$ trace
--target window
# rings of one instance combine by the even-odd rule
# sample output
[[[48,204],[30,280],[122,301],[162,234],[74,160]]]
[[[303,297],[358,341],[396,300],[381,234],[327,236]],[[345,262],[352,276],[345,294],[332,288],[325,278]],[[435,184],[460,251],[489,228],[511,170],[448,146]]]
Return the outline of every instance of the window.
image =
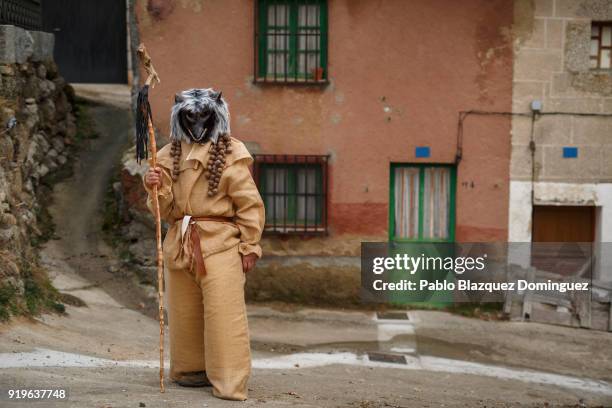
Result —
[[[327,2],[323,0],[258,0],[255,40],[255,82],[307,83],[327,83]]]
[[[612,33],[612,22],[593,22],[591,28],[590,62],[590,68],[595,69],[611,69]]]
[[[390,235],[391,239],[411,241],[441,241],[446,242],[454,240],[454,206],[455,184],[455,167],[440,165],[409,165],[393,164],[391,170],[391,178]]]
[[[314,234],[327,232],[327,156],[303,155],[299,156],[279,155],[255,155],[255,177],[266,208],[266,223],[264,231],[274,233],[303,233]]]

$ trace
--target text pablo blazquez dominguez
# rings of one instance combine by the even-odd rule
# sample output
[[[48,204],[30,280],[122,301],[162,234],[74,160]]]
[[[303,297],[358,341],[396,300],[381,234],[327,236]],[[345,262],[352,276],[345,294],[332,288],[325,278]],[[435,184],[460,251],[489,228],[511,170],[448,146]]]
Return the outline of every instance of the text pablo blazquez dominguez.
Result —
[[[588,282],[554,282],[550,280],[543,282],[530,282],[526,280],[518,280],[514,282],[475,282],[468,280],[459,280],[455,282],[444,280],[430,281],[422,278],[418,282],[410,280],[403,279],[395,282],[386,282],[382,280],[374,280],[372,284],[373,289],[377,291],[434,290],[456,290],[496,292],[500,291],[527,290],[554,291],[564,292],[578,290],[588,290]],[[418,271],[433,271],[442,270],[451,271],[460,276],[467,271],[481,271],[485,269],[486,254],[480,257],[431,257],[423,255],[416,257],[405,254],[396,254],[395,257],[374,257],[372,272],[378,276],[388,270],[403,271],[413,275]]]

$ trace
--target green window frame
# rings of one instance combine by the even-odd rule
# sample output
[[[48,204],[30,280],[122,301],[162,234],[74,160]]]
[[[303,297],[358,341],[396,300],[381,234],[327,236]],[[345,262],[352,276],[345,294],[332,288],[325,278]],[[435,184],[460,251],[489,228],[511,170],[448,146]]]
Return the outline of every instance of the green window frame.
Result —
[[[396,242],[454,242],[455,236],[455,217],[456,195],[456,166],[447,164],[415,163],[392,163],[390,167],[389,232],[389,240]],[[447,236],[439,238],[427,236],[424,230],[424,226],[426,217],[425,212],[427,207],[425,202],[426,188],[426,173],[429,169],[447,169],[448,173],[448,185],[447,230]],[[418,188],[415,188],[415,199],[414,206],[418,208],[414,215],[418,222],[416,223],[418,227],[413,230],[413,237],[402,237],[396,235],[396,177],[398,177],[398,169],[413,169],[414,180],[418,180]]]
[[[325,163],[257,163],[257,182],[266,210],[266,221],[264,231],[276,233],[326,233],[326,201],[324,169]]]
[[[255,44],[256,48],[255,75],[255,82],[322,84],[327,83],[328,79],[327,65],[328,23],[327,0],[258,0],[257,3]]]

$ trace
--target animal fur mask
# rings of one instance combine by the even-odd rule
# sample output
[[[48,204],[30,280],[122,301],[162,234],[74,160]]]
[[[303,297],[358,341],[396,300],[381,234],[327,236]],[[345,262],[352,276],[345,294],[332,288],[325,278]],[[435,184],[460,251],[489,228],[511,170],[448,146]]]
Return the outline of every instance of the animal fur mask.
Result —
[[[171,112],[171,140],[175,142],[185,141],[187,143],[204,143],[211,139],[215,145],[221,135],[229,135],[230,131],[228,105],[222,97],[221,92],[216,92],[212,88],[204,89],[198,89],[194,88],[180,92],[175,97],[175,102]]]

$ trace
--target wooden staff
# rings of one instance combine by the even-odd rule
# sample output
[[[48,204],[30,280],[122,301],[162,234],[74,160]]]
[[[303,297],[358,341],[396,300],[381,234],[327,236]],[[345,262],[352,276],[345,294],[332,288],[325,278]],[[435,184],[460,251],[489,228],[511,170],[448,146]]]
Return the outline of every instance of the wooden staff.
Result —
[[[157,149],[154,129],[152,123],[152,116],[150,106],[148,100],[148,93],[149,87],[153,88],[155,84],[160,82],[159,76],[154,68],[150,57],[144,45],[140,44],[137,52],[144,69],[148,75],[144,85],[138,96],[136,125],[137,153],[137,157],[138,163],[142,159],[147,157],[147,141],[148,141],[151,158],[151,165],[154,169],[157,164]],[[161,220],[157,185],[153,185],[153,191],[154,193],[152,198],[155,216],[156,228],[157,256],[157,277],[158,281],[159,325],[160,341],[159,346],[160,364],[159,377],[161,393],[165,392],[164,381],[164,300],[163,296],[164,290],[163,257],[161,230]]]

